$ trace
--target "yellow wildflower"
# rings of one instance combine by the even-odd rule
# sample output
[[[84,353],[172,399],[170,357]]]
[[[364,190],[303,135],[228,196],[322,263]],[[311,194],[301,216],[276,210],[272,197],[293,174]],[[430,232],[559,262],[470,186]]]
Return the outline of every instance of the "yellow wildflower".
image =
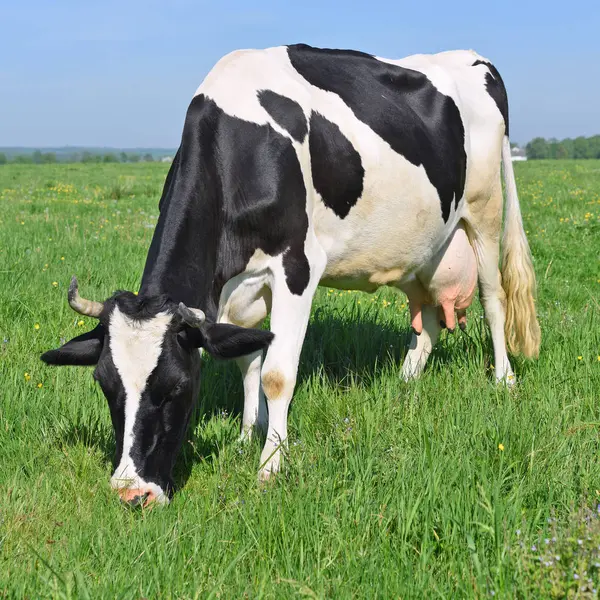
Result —
[[[77,327],[78,326],[80,327],[84,325],[84,321],[83,320],[79,320],[77,323]]]
[[[58,286],[58,282],[54,281],[52,282],[52,286],[56,287]]]
[[[580,362],[581,361],[583,357],[582,356],[578,356],[577,358]]]
[[[41,382],[37,384],[38,389],[39,388],[42,388],[43,386],[43,385]]]
[[[24,378],[27,383],[31,378],[30,374],[27,372],[24,373]]]
[[[39,323],[35,323],[34,325],[34,329],[39,330],[40,328],[40,327]]]
[[[63,261],[65,260],[65,257],[63,256],[62,255],[60,260]]]
[[[498,448],[500,451],[504,451],[505,449],[504,445],[501,442],[499,445],[498,443]]]

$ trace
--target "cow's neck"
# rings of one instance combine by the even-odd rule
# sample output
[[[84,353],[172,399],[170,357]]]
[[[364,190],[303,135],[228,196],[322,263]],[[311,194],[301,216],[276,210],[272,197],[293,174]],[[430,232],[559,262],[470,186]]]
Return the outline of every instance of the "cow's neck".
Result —
[[[155,295],[164,294],[176,302],[182,301],[188,306],[204,310],[209,318],[215,319],[221,285],[215,281],[216,259],[219,231],[218,207],[219,203],[201,175],[202,167],[195,152],[185,154],[183,143],[168,174],[159,206],[160,214],[147,257],[141,284],[140,295]],[[194,147],[188,144],[187,148]]]

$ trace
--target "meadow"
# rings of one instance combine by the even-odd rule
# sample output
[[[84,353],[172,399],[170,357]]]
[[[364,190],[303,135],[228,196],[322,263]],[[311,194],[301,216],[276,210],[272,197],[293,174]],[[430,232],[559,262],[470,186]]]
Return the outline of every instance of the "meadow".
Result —
[[[420,381],[403,383],[399,374],[410,332],[406,297],[386,288],[373,295],[320,289],[315,300],[290,417],[290,441],[285,470],[272,485],[257,486],[260,441],[239,445],[242,384],[236,365],[206,359],[197,411],[176,469],[180,489],[169,506],[145,510],[125,509],[109,486],[114,445],[108,407],[88,368],[47,368],[38,355],[93,327],[92,320],[73,313],[66,302],[70,275],[77,274],[83,296],[102,300],[118,289],[137,290],[158,211],[157,206],[167,168],[165,164],[51,165],[6,165],[0,167],[0,598],[535,598],[595,598],[600,579],[600,160],[522,162],[515,165],[524,218],[538,279],[538,310],[543,337],[539,361],[513,360],[519,383],[511,391],[493,382],[491,345],[478,301],[470,308],[467,332],[443,333]]]

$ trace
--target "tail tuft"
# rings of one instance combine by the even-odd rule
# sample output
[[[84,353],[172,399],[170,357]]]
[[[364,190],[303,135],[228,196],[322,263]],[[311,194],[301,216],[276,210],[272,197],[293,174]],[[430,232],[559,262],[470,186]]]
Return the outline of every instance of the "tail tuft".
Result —
[[[534,302],[536,287],[536,280],[530,250],[523,226],[512,162],[508,137],[505,135],[503,142],[502,157],[506,196],[501,268],[502,276],[502,283],[507,299],[505,333],[510,351],[514,354],[520,353],[529,358],[538,356],[541,339],[541,333]]]

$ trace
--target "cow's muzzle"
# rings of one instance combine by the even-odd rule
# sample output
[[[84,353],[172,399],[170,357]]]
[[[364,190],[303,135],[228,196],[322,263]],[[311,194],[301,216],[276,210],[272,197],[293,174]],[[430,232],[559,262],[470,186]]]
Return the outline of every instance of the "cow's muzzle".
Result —
[[[130,507],[138,507],[147,508],[156,502],[156,497],[153,492],[141,489],[130,489],[128,488],[119,490],[118,493],[121,501]]]

